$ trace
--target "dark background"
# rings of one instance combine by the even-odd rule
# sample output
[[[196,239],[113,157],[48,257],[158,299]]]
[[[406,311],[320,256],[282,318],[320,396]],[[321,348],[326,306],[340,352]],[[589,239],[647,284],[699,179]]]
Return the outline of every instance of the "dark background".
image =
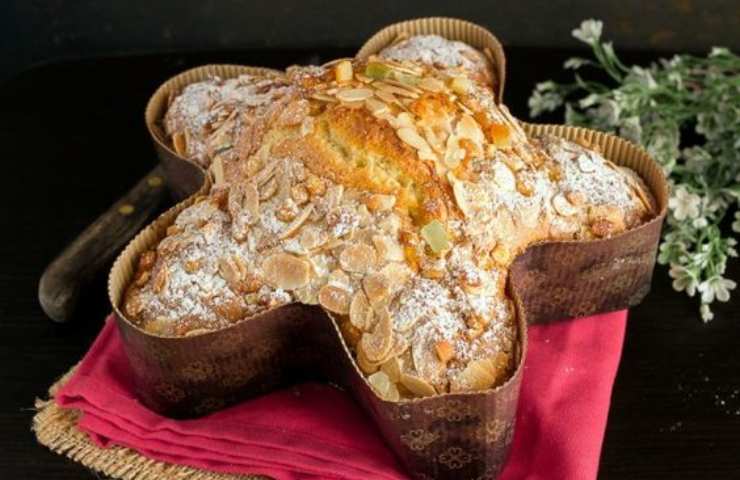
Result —
[[[421,16],[455,16],[483,24],[492,29],[506,45],[532,47],[574,47],[578,43],[568,34],[582,19],[595,17],[605,21],[609,37],[621,48],[672,50],[706,50],[714,44],[740,48],[740,2],[733,0],[566,0],[473,1],[427,0],[422,1],[288,0],[253,1],[225,0],[139,0],[117,1],[83,0],[4,0],[0,6],[0,72],[7,75],[32,64],[59,59],[168,51],[193,51],[234,49],[346,47],[355,49],[370,34],[387,23]]]
[[[605,20],[605,32],[626,61],[643,64],[678,51],[704,52],[712,45],[740,46],[740,1],[565,1],[380,3],[272,1],[268,4],[228,1],[37,2],[16,1],[0,4],[0,96],[0,137],[4,166],[0,205],[0,387],[0,477],[16,479],[96,479],[93,474],[37,445],[30,430],[34,397],[43,397],[47,387],[85,353],[109,308],[102,275],[85,294],[82,308],[70,324],[57,326],[46,319],[35,298],[39,274],[59,250],[156,163],[143,121],[144,104],[160,82],[186,68],[203,63],[231,62],[282,68],[292,63],[317,62],[352,54],[367,36],[389,21],[426,15],[454,15],[481,23],[494,31],[506,46],[509,63],[506,102],[517,116],[527,118],[526,100],[535,83],[552,77],[568,79],[560,65],[570,54],[585,54],[569,34],[583,18],[596,17]],[[696,301],[672,291],[666,269],[658,266],[649,298],[631,311],[623,357],[615,385],[601,462],[601,479],[740,479],[740,300],[717,306],[715,321],[705,326],[698,318]],[[738,279],[738,262],[731,262],[728,277]]]

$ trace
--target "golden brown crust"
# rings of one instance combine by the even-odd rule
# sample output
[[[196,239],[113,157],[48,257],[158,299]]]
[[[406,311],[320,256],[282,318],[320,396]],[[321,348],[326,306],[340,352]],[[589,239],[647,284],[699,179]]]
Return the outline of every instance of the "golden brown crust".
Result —
[[[494,104],[492,90],[478,81],[420,64],[387,64],[372,58],[368,63],[340,61],[325,69],[293,69],[289,74],[291,92],[245,120],[236,155],[213,163],[220,173],[210,195],[182,212],[155,252],[142,255],[136,279],[127,291],[124,309],[131,319],[150,331],[174,336],[221,328],[263,310],[291,302],[318,304],[337,317],[346,342],[356,355],[358,366],[380,394],[391,400],[400,396],[484,389],[503,382],[513,369],[515,333],[514,309],[504,290],[510,262],[529,245],[542,240],[602,238],[638,225],[654,214],[654,202],[640,181],[587,148],[555,137],[528,138],[505,107]]]

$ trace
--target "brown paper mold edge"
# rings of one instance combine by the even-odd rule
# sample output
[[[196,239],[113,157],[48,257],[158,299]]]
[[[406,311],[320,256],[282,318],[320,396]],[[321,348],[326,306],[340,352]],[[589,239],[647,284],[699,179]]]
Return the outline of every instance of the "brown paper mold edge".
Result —
[[[161,126],[165,114],[171,98],[181,92],[183,88],[193,83],[209,79],[217,76],[224,79],[233,78],[243,74],[267,76],[281,76],[282,72],[268,68],[225,64],[209,64],[187,70],[170,78],[160,85],[147,103],[145,111],[145,122],[156,151],[157,155],[165,170],[169,186],[177,200],[182,200],[197,191],[203,183],[204,171],[201,167],[186,158],[179,155],[172,148]]]
[[[528,136],[549,133],[571,140],[576,140],[598,146],[605,157],[620,166],[628,167],[638,173],[652,193],[657,203],[657,211],[652,219],[637,227],[614,237],[586,242],[576,241],[549,242],[533,245],[515,259],[510,269],[509,290],[517,292],[526,308],[529,321],[535,323],[578,317],[626,308],[638,304],[649,291],[663,222],[666,215],[668,198],[668,186],[662,169],[643,149],[625,140],[610,134],[573,126],[528,124],[522,124]]]
[[[409,472],[417,478],[495,478],[505,463],[512,437],[523,362],[526,355],[526,324],[540,319],[529,319],[534,310],[526,303],[531,300],[518,288],[513,288],[512,297],[517,309],[519,339],[516,370],[505,384],[493,390],[460,394],[446,394],[400,402],[386,402],[376,396],[355,364],[334,322],[317,308],[295,304],[279,308],[238,323],[229,328],[192,337],[178,338],[155,337],[139,329],[126,320],[119,308],[126,288],[131,281],[138,255],[158,242],[180,211],[195,201],[191,198],[168,211],[136,237],[118,258],[109,276],[109,294],[142,401],[155,410],[173,416],[189,416],[203,414],[244,398],[280,386],[292,377],[296,365],[314,365],[342,384],[347,386],[372,417],[387,442]],[[660,169],[644,152],[621,139],[589,130],[568,127],[525,125],[529,133],[551,133],[573,139],[585,138],[600,146],[608,158],[619,164],[630,166],[643,176],[655,195],[661,210],[657,218],[633,231],[639,230],[650,224],[659,224],[664,216],[667,190]],[[572,243],[579,245],[618,243],[631,236],[632,231],[608,240]],[[593,295],[605,296],[605,289],[595,289]]]
[[[202,415],[240,400],[287,384],[293,376],[296,365],[312,365],[334,381],[347,387],[372,418],[386,441],[408,471],[418,478],[472,478],[483,475],[496,475],[505,463],[512,438],[523,360],[526,354],[526,324],[523,313],[517,315],[518,340],[514,354],[516,369],[503,385],[489,391],[439,395],[393,403],[378,398],[357,366],[334,321],[318,308],[296,304],[285,306],[245,320],[228,328],[192,337],[173,338],[151,335],[129,322],[119,308],[126,289],[132,279],[139,254],[155,246],[181,211],[194,203],[194,196],[167,211],[134,238],[115,262],[109,278],[109,294],[126,352],[132,367],[138,395],[142,402],[157,412],[176,417]],[[519,313],[522,307],[514,300]]]
[[[373,35],[365,42],[356,55],[357,58],[364,59],[395,43],[405,35],[413,35],[436,34],[451,40],[463,41],[483,52],[493,64],[494,72],[496,99],[498,103],[502,102],[506,76],[506,58],[501,44],[494,34],[487,29],[474,23],[461,19],[442,17],[426,17],[399,22],[386,26]]]

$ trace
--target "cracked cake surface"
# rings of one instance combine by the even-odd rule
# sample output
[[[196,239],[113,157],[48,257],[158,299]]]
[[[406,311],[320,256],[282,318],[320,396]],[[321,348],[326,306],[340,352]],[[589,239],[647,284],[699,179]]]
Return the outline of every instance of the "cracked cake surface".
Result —
[[[135,279],[127,290],[123,307],[126,317],[146,331],[163,336],[195,335],[226,327],[273,308],[294,302],[318,305],[333,316],[358,366],[380,397],[388,400],[485,389],[504,383],[515,367],[516,313],[505,289],[509,264],[527,246],[540,241],[603,239],[639,225],[655,215],[655,203],[646,186],[635,173],[613,164],[588,146],[547,135],[529,138],[504,106],[496,104],[491,88],[473,73],[418,60],[380,55],[364,61],[340,60],[324,67],[292,68],[279,82],[278,93],[256,108],[234,107],[240,122],[228,155],[208,153],[214,184],[209,193],[181,212],[156,248],[141,255]]]

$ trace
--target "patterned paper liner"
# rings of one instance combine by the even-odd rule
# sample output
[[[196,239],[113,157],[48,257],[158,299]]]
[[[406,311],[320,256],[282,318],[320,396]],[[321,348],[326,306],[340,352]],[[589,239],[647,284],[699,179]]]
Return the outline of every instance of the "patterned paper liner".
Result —
[[[302,378],[327,378],[347,388],[372,417],[389,445],[415,479],[446,478],[496,479],[507,457],[512,436],[523,361],[527,351],[526,324],[584,315],[626,307],[637,303],[648,291],[667,200],[667,186],[660,167],[643,150],[615,136],[579,128],[550,125],[524,125],[529,133],[551,133],[569,139],[584,139],[599,147],[610,161],[634,169],[644,180],[658,201],[659,214],[649,222],[613,238],[586,242],[551,242],[532,246],[513,263],[508,287],[518,311],[518,341],[515,356],[517,368],[507,383],[488,391],[463,394],[448,394],[390,403],[377,397],[359,370],[341,336],[336,323],[318,307],[290,304],[240,322],[228,328],[192,337],[168,338],[150,335],[125,319],[120,309],[125,289],[131,281],[139,254],[155,246],[179,212],[194,202],[194,196],[172,208],[134,238],[115,262],[109,278],[109,293],[142,402],[155,411],[174,417],[198,416]]]
[[[203,169],[188,159],[177,154],[174,150],[162,127],[163,120],[171,98],[180,93],[187,85],[216,77],[224,79],[234,78],[244,74],[268,76],[282,76],[282,72],[272,69],[260,67],[223,64],[212,64],[193,68],[185,71],[169,79],[162,84],[149,99],[145,112],[145,122],[160,161],[164,168],[168,184],[176,200],[180,201],[191,195],[202,186],[204,179],[204,173]]]
[[[428,17],[399,22],[385,27],[376,33],[367,40],[357,53],[357,58],[364,59],[409,36],[436,34],[451,40],[461,41],[470,45],[483,52],[488,58],[492,65],[493,86],[498,104],[502,101],[505,83],[506,69],[506,61],[504,52],[500,42],[490,31],[483,27],[474,23],[460,19],[441,17]]]

